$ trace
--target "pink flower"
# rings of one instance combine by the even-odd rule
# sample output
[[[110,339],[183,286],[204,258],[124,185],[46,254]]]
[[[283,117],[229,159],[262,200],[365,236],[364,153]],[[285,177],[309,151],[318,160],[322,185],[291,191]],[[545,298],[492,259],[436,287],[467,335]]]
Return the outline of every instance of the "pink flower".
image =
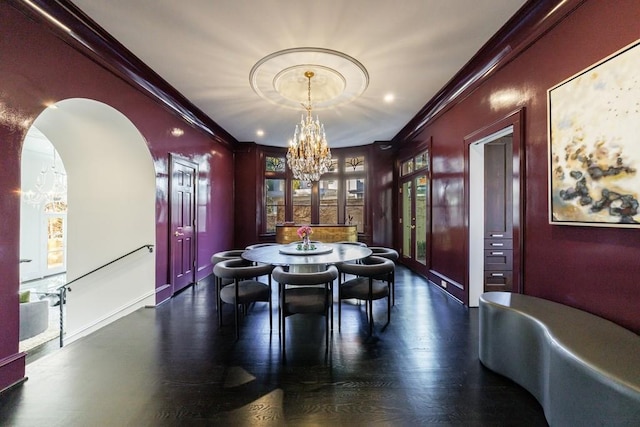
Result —
[[[298,228],[297,233],[300,238],[302,238],[310,236],[313,232],[312,228],[310,226],[306,225],[305,225]]]

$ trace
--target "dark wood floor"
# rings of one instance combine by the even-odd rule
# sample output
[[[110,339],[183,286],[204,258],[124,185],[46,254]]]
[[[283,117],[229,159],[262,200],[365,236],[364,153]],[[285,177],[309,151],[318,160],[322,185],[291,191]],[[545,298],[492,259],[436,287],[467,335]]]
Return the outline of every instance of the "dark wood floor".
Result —
[[[329,353],[325,356],[323,320],[295,315],[288,319],[287,362],[282,363],[274,304],[274,332],[269,331],[266,304],[257,304],[243,322],[240,341],[235,342],[229,305],[224,313],[228,326],[217,328],[213,287],[205,283],[190,288],[155,309],[142,309],[87,337],[27,364],[28,382],[0,396],[0,425],[21,426],[180,426],[202,425],[377,426],[453,425],[470,426],[547,426],[541,407],[525,389],[483,367],[478,360],[478,310],[466,308],[406,269],[398,266],[396,306],[392,309],[391,323],[385,330],[380,329],[386,318],[386,304],[382,301],[373,306],[377,322],[374,336],[367,340],[364,310],[354,304],[343,305],[343,332],[333,331]]]

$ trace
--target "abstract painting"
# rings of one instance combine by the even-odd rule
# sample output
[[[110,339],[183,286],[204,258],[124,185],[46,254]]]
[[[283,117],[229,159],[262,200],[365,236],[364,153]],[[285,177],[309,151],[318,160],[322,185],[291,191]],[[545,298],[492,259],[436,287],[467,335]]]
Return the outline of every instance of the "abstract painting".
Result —
[[[640,227],[639,199],[640,191],[640,178],[638,171],[640,164],[640,39],[630,45],[548,90],[549,172],[550,224],[620,227]]]

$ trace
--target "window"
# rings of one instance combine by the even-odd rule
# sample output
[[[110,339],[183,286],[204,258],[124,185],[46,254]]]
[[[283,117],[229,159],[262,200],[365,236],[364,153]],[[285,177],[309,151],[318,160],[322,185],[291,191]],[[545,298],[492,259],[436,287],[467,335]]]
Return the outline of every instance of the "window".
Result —
[[[364,197],[365,191],[364,182],[364,178],[357,178],[355,179],[348,179],[345,181],[346,185],[346,199],[345,210],[346,224],[356,225],[359,232],[363,232],[364,218]]]
[[[280,172],[284,173],[285,171],[285,158],[283,157],[268,157],[270,156],[266,157],[266,168],[265,168],[267,172]]]
[[[285,179],[265,179],[266,197],[265,196],[266,203],[266,232],[275,232],[275,226],[277,223],[281,223],[285,221]]]
[[[415,160],[411,159],[407,161],[406,161],[401,164],[401,176],[404,176],[412,173],[414,169],[414,161]]]
[[[312,223],[312,217],[311,213],[312,205],[311,201],[312,189],[312,184],[308,181],[292,180],[292,195],[293,217],[293,221],[298,224],[308,224]]]
[[[297,224],[355,224],[359,233],[365,232],[366,212],[366,157],[362,154],[347,156],[333,153],[331,166],[318,183],[293,179],[288,169],[284,155],[265,154],[264,171],[264,206],[265,216],[263,231],[267,233],[275,233],[276,223],[293,222]]]
[[[338,224],[338,182],[335,178],[330,180],[322,180],[319,182],[320,218],[319,223],[324,224]]]
[[[344,168],[346,173],[355,172],[364,172],[365,168],[364,169],[365,163],[363,156],[358,156],[356,157],[350,157],[345,160],[345,164]]]
[[[428,151],[426,151],[422,153],[415,157],[415,170],[420,170],[418,169],[427,168],[428,170]]]
[[[284,222],[286,217],[286,191],[285,157],[267,156],[265,159],[265,173],[264,188],[265,194],[264,198],[265,202],[265,215],[266,219],[264,228],[266,232],[275,232],[276,224]]]

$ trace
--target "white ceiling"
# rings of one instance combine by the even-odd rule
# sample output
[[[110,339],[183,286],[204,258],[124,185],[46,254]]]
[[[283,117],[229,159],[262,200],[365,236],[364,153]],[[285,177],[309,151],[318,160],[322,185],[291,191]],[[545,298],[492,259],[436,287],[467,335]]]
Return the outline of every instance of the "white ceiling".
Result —
[[[369,83],[362,95],[348,103],[314,112],[325,126],[330,147],[354,146],[392,139],[415,115],[507,21],[526,0],[321,0],[315,2],[284,0],[72,0],[75,4],[199,108],[239,141],[252,141],[263,145],[286,146],[303,109],[298,112],[288,107],[275,105],[260,97],[251,87],[249,76],[252,69],[262,58],[281,50],[304,47],[338,50],[358,61],[368,70]],[[395,98],[391,103],[383,100],[389,93]],[[255,135],[258,129],[264,130],[264,137]]]

